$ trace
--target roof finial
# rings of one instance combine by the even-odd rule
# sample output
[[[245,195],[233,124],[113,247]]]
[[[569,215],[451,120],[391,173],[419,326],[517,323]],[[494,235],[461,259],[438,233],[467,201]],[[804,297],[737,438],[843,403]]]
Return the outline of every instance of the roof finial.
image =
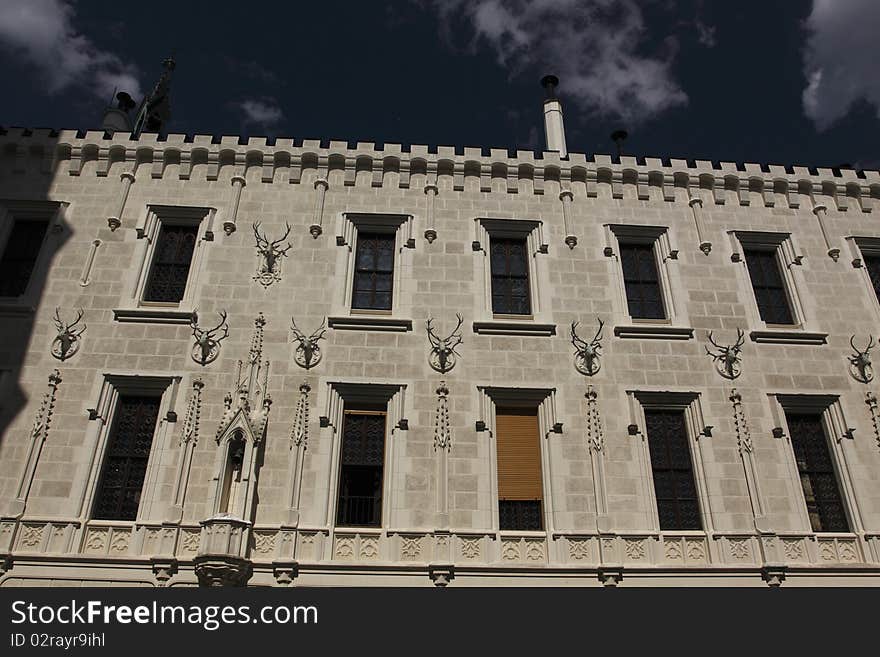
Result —
[[[138,111],[134,127],[131,135],[136,138],[143,132],[159,132],[164,124],[171,116],[170,105],[170,82],[171,74],[176,67],[176,63],[172,56],[165,59],[162,63],[164,70],[152,92],[144,98]]]

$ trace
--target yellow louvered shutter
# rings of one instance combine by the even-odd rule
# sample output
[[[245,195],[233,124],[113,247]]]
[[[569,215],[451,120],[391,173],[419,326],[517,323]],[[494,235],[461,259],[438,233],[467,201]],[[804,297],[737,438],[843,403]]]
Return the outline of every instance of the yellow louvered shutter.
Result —
[[[499,500],[542,500],[541,462],[537,413],[533,411],[514,409],[499,409],[496,414],[498,474],[498,490]]]

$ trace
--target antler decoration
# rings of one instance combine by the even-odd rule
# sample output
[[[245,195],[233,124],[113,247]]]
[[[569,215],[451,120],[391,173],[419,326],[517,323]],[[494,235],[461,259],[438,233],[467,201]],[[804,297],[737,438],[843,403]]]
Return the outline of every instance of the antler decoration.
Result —
[[[601,319],[597,317],[598,323],[598,330],[591,341],[587,342],[578,336],[576,330],[579,322],[573,321],[570,328],[572,345],[575,347],[574,359],[575,357],[575,368],[581,373],[588,376],[593,376],[598,372],[601,366],[600,360],[602,347],[601,342],[604,323]]]
[[[229,330],[226,311],[224,310],[219,313],[221,320],[214,328],[207,330],[201,329],[197,324],[198,318],[196,313],[190,323],[195,341],[192,350],[191,355],[194,361],[204,366],[215,360],[219,354],[220,348],[220,342],[228,336]],[[223,328],[223,334],[218,336],[218,332]]]
[[[724,346],[717,344],[713,339],[712,333],[710,330],[707,336],[710,343],[715,347],[716,351],[711,351],[706,346],[706,353],[713,358],[717,370],[721,376],[730,379],[735,379],[741,374],[741,352],[744,341],[744,333],[741,329],[737,329],[737,340],[735,344]]]
[[[463,319],[462,315],[457,313],[456,315],[458,322],[454,330],[445,338],[439,338],[434,331],[432,327],[433,318],[426,319],[426,328],[431,351],[428,358],[428,362],[433,369],[441,373],[449,372],[456,365],[456,356],[460,356],[456,351],[456,347],[462,343],[462,337],[459,331],[463,323]]]
[[[78,310],[77,315],[74,321],[70,323],[65,323],[60,316],[60,308],[56,307],[54,317],[54,322],[58,332],[51,345],[51,352],[54,357],[63,361],[72,356],[78,351],[80,344],[80,337],[86,329],[86,325],[76,328],[76,325],[82,320],[84,312],[82,308]]]
[[[285,223],[286,233],[280,238],[270,242],[265,234],[261,234],[259,228],[262,223],[258,222],[253,224],[257,250],[261,260],[257,273],[253,278],[266,287],[276,281],[280,280],[280,259],[287,256],[287,252],[292,246],[289,242],[284,249],[278,245],[288,237],[291,230],[289,223]]]
[[[850,365],[850,374],[858,381],[864,383],[870,382],[873,378],[873,369],[869,353],[875,345],[873,336],[869,336],[869,340],[864,350],[858,349],[854,343],[855,335],[853,335],[850,340],[851,347],[855,353],[848,357]]]
[[[298,344],[296,348],[294,358],[296,363],[307,370],[316,365],[321,359],[322,354],[318,342],[324,337],[326,320],[322,321],[320,327],[311,334],[307,336],[298,329],[293,318],[291,318],[292,325],[291,329]]]

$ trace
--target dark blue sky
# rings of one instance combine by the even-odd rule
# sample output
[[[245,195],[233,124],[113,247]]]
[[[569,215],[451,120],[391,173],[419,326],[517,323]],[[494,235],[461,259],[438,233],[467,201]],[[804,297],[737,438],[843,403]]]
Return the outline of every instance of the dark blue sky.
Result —
[[[152,0],[148,3],[80,2],[69,7],[63,0],[42,0],[25,33],[11,33],[10,15],[0,17],[8,27],[0,33],[0,52],[9,90],[0,101],[0,126],[98,128],[107,92],[102,92],[101,69],[125,69],[146,91],[156,82],[162,58],[173,51],[176,61],[169,132],[261,135],[421,144],[521,148],[543,148],[540,77],[551,69],[559,75],[570,151],[611,154],[610,131],[623,126],[631,132],[624,152],[636,155],[829,166],[845,162],[875,169],[880,163],[880,125],[876,107],[860,99],[821,132],[805,113],[802,95],[807,85],[805,53],[812,2],[675,2],[669,1],[604,3],[564,0],[544,14],[519,0],[436,4],[429,2],[195,2]],[[62,75],[51,69],[72,52],[91,57],[84,66]],[[45,21],[47,39],[60,30],[71,45],[67,50],[43,43],[38,21]],[[618,95],[608,100],[606,90],[620,87]],[[630,80],[641,86],[630,94]],[[60,11],[62,27],[52,22]]]

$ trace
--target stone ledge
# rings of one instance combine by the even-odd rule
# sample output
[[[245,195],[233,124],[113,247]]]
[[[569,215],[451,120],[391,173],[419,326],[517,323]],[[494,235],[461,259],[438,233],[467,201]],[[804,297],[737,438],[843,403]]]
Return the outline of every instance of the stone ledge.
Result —
[[[751,340],[756,343],[779,344],[783,344],[823,345],[827,343],[828,333],[808,332],[797,330],[763,330],[759,331],[751,331],[750,336]]]
[[[115,308],[113,311],[115,321],[127,323],[181,324],[190,324],[195,317],[194,311],[185,311],[177,309],[137,308]]]
[[[675,327],[663,325],[628,325],[624,326],[614,326],[614,336],[625,339],[655,339],[678,340],[686,340],[693,339],[694,329],[689,327]]]
[[[473,333],[488,335],[530,336],[547,337],[556,335],[556,324],[516,322],[494,321],[477,321],[473,322]]]
[[[328,317],[328,327],[337,330],[363,330],[395,332],[405,332],[412,331],[412,320],[410,319],[370,316],[338,316],[336,317]]]

